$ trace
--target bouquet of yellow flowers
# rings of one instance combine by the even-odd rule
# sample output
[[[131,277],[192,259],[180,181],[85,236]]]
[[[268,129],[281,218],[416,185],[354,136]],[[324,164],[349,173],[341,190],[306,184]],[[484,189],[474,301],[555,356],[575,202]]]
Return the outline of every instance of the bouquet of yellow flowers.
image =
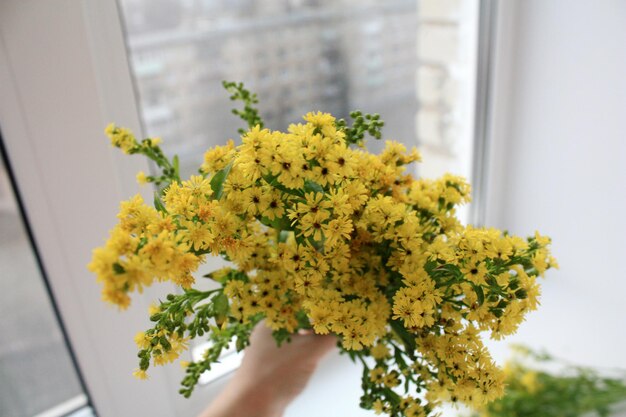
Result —
[[[366,133],[380,140],[383,123],[378,116],[351,112],[352,124],[321,112],[304,115],[304,124],[292,124],[286,132],[266,130],[255,106],[257,99],[240,84],[224,83],[232,99],[244,101],[244,109],[232,111],[249,124],[238,145],[232,141],[207,151],[198,175],[180,179],[177,157],[168,160],[153,137],[138,142],[129,130],[111,125],[105,130],[112,143],[128,154],[144,154],[162,170],[158,175],[141,177],[159,188],[151,207],[139,195],[121,204],[119,219],[104,247],[96,249],[89,267],[103,286],[103,299],[125,309],[130,303],[129,294],[159,281],[171,281],[182,288],[152,309],[150,318],[154,326],[136,336],[140,360],[135,375],[145,379],[147,368],[176,360],[192,338],[207,337],[213,342],[202,360],[188,364],[180,392],[188,397],[201,376],[233,341],[239,351],[246,348],[253,327],[263,319],[279,344],[301,329],[311,329],[317,334],[336,334],[340,350],[363,365],[361,407],[396,416],[430,416],[443,400],[481,405],[502,395],[505,377],[481,342],[482,331],[497,339],[514,332],[527,313],[537,307],[539,290],[536,277],[555,264],[547,248],[551,240],[538,234],[525,239],[498,230],[463,226],[455,216],[455,207],[469,201],[470,185],[462,178],[447,174],[438,180],[416,179],[405,168],[421,158],[418,153],[390,140],[380,155],[371,154],[362,148]],[[194,287],[194,273],[207,255],[222,256],[232,265],[204,276],[219,283],[219,288],[204,292]]]

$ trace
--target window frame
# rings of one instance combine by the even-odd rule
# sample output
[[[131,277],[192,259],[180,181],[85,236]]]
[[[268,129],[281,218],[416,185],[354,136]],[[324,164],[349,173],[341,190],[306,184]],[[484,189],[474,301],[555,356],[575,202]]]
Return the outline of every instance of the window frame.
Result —
[[[138,365],[133,338],[135,333],[150,326],[146,314],[149,302],[169,288],[151,288],[142,296],[134,296],[132,308],[121,314],[100,300],[100,287],[86,267],[93,248],[101,245],[115,222],[119,202],[139,192],[134,174],[150,169],[146,161],[121,155],[109,146],[102,130],[111,120],[131,128],[140,136],[142,131],[132,79],[128,64],[119,8],[115,0],[78,2],[69,0],[51,2],[8,0],[0,4],[0,104],[0,119],[7,155],[12,164],[15,178],[43,265],[48,274],[50,287],[96,413],[99,417],[194,415],[221,389],[228,377],[198,389],[190,400],[176,393],[183,371],[173,366],[151,369],[149,381],[137,381],[130,374]],[[144,198],[151,202],[151,193],[144,188]]]

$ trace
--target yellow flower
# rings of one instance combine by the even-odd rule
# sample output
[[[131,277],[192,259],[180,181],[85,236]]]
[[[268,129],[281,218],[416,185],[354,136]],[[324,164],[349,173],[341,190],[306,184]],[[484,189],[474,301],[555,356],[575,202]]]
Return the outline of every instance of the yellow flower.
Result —
[[[186,221],[181,221],[181,226],[186,228],[179,231],[179,235],[182,237],[183,241],[187,241],[194,250],[202,250],[207,249],[214,240],[215,237],[209,226],[200,222]]]
[[[231,162],[234,155],[234,142],[231,138],[225,146],[217,146],[208,150],[204,155],[204,162],[201,167],[201,171],[205,173],[215,173],[223,169]]]
[[[125,309],[130,303],[130,294],[162,280],[189,289],[159,304],[149,307],[154,327],[134,336],[142,355],[135,376],[143,379],[151,362],[158,366],[176,360],[187,347],[190,335],[207,331],[193,330],[197,312],[215,302],[215,316],[208,321],[212,338],[223,339],[234,331],[245,345],[245,329],[262,319],[278,335],[287,335],[309,325],[316,334],[334,334],[340,342],[340,349],[377,366],[364,375],[365,402],[379,413],[424,417],[445,400],[480,407],[503,392],[505,375],[495,364],[482,341],[485,332],[495,340],[515,332],[527,313],[538,306],[539,286],[536,278],[557,264],[548,251],[549,239],[538,234],[525,239],[493,229],[463,226],[455,215],[457,206],[470,201],[470,186],[465,179],[448,174],[434,180],[415,179],[405,165],[421,158],[398,142],[388,141],[379,156],[348,145],[345,137],[355,133],[329,114],[318,112],[305,114],[303,123],[290,125],[287,132],[273,131],[256,126],[243,134],[239,147],[232,141],[206,151],[200,175],[172,182],[160,197],[166,210],[151,208],[138,195],[121,204],[117,223],[104,246],[95,250],[88,266],[102,285],[102,299]],[[129,130],[111,125],[105,129],[113,144],[127,153],[161,154],[158,138],[146,139],[139,145]],[[223,289],[223,296],[195,288],[194,274],[209,254],[223,256],[230,265],[208,275]],[[529,373],[522,382],[530,390],[536,388],[536,379]],[[420,392],[419,399],[403,394],[404,384]],[[141,172],[136,177],[141,184],[155,179]],[[355,119],[355,126],[372,121],[363,117]],[[221,190],[219,199],[213,194],[216,184]]]
[[[306,121],[310,123],[316,127],[320,129],[326,126],[334,126],[335,118],[331,114],[327,113],[323,113],[318,111],[317,113],[309,112],[302,118]]]
[[[148,309],[148,312],[150,316],[152,316],[160,312],[160,306],[155,303],[151,303]]]
[[[303,172],[301,168],[306,165],[306,161],[298,149],[293,146],[288,145],[284,145],[277,148],[273,157],[270,168],[272,175],[276,176],[278,181],[287,188],[296,189],[303,187],[304,183],[304,179]]]
[[[520,382],[526,389],[529,393],[533,393],[538,390],[539,386],[537,379],[537,372],[533,371],[527,371],[521,376]]]
[[[243,206],[245,211],[251,216],[255,216],[259,214],[264,213],[268,210],[271,200],[271,196],[265,193],[261,187],[250,187],[243,191],[240,198],[243,202]]]
[[[541,249],[534,254],[531,260],[533,266],[540,276],[543,276],[545,272],[549,267],[547,250]]]
[[[351,220],[345,217],[340,218],[331,220],[329,223],[321,225],[324,235],[326,238],[325,244],[329,247],[334,247],[339,240],[344,239],[349,239],[353,228]]]
[[[400,381],[398,378],[398,374],[396,371],[392,371],[384,376],[383,381],[384,385],[390,388],[396,387],[396,386],[400,385]]]
[[[260,129],[260,127],[256,126],[245,134],[242,138],[242,144],[239,148],[239,154],[237,160],[244,174],[252,183],[261,177],[268,174],[271,158],[268,158],[269,154],[263,151],[272,141],[271,132],[267,129]]]
[[[385,375],[385,371],[384,369],[380,367],[376,367],[369,372],[369,376],[370,380],[376,384],[382,384],[384,380]]]
[[[390,356],[390,352],[388,346],[383,343],[378,343],[370,351],[373,358],[377,360],[380,360],[388,358]]]
[[[144,204],[143,198],[138,194],[131,199],[120,204],[120,211],[117,218],[120,220],[120,232],[127,232],[133,234],[140,234],[144,232],[150,224],[158,219],[158,214],[155,209]]]
[[[155,138],[150,138],[148,139],[150,147],[155,147],[159,146],[162,142],[162,139],[159,137],[153,137]]]
[[[326,156],[324,165],[334,177],[338,180],[345,178],[350,178],[355,175],[357,164],[357,159],[352,155],[353,151],[346,147],[343,145],[335,145],[330,148],[330,150]]]
[[[376,414],[381,414],[386,411],[387,408],[385,404],[379,399],[378,399],[374,401],[373,405],[373,409]]]
[[[391,165],[395,166],[405,153],[407,148],[402,144],[395,141],[391,141],[387,140],[385,143],[385,148],[381,154],[380,159],[384,164]]]
[[[304,237],[312,237],[316,241],[321,241],[323,236],[323,225],[325,221],[329,218],[330,214],[326,211],[318,211],[314,213],[309,213],[305,215],[299,219],[299,226],[301,233]]]
[[[148,379],[148,375],[146,371],[145,370],[137,369],[133,371],[133,376],[138,379],[143,380],[144,380]]]
[[[149,182],[148,178],[144,172],[142,171],[141,171],[136,175],[136,179],[138,183],[138,184],[143,185]]]
[[[151,338],[148,336],[143,332],[139,332],[135,335],[134,339],[136,344],[139,349],[145,349],[149,347],[150,345]]]
[[[270,221],[274,220],[278,218],[282,218],[285,213],[285,204],[280,193],[272,189],[273,190],[264,190],[264,195],[266,199],[267,204],[264,206],[264,210],[261,211],[261,216],[267,217]]]
[[[320,334],[328,334],[330,330],[331,325],[334,315],[334,310],[332,304],[318,303],[310,306],[309,314],[315,333]]]
[[[183,189],[188,190],[190,196],[194,198],[194,204],[203,203],[207,201],[213,193],[211,186],[210,180],[207,179],[201,176],[191,176],[189,180],[183,181],[181,184]]]
[[[486,265],[482,262],[470,261],[465,266],[461,268],[461,270],[467,279],[476,284],[485,284],[485,278],[488,272]]]
[[[105,132],[110,139],[112,145],[121,149],[124,153],[128,154],[137,148],[138,144],[133,134],[129,129],[117,127],[113,122],[106,127]]]

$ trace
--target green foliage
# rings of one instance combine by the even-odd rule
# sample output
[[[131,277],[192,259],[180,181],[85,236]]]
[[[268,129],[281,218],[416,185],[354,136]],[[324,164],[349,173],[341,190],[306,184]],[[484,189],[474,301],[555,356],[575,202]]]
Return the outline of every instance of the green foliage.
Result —
[[[222,197],[224,183],[231,169],[232,164],[226,165],[226,167],[215,174],[210,181],[211,187],[214,193],[214,197],[217,201]]]
[[[572,365],[556,359],[545,353],[538,353],[524,347],[517,347],[518,354],[508,366],[510,373],[506,380],[507,388],[503,397],[489,404],[483,409],[472,415],[476,417],[482,416],[497,417],[573,417],[586,415],[593,412],[600,416],[609,416],[612,405],[626,400],[626,374],[622,374],[621,378],[603,376],[597,371],[591,368]],[[556,364],[560,371],[550,371],[546,368],[553,369]]]
[[[231,94],[230,99],[234,101],[239,100],[243,102],[244,106],[243,110],[232,109],[232,113],[238,116],[247,123],[249,130],[259,125],[260,129],[264,127],[264,123],[259,114],[258,110],[255,106],[258,102],[257,95],[247,90],[242,83],[223,81],[222,83],[224,88]],[[239,134],[244,134],[247,129],[242,128],[238,129]]]
[[[238,351],[242,350],[249,345],[250,336],[254,327],[261,319],[260,317],[246,324],[231,322],[223,328],[216,327],[212,327],[209,336],[211,343],[210,348],[206,351],[202,360],[190,363],[186,369],[186,374],[181,383],[182,386],[178,392],[187,398],[190,397],[200,377],[205,371],[209,371],[213,363],[218,362],[220,356],[223,350],[227,349],[232,342],[234,342]]]
[[[147,177],[148,181],[153,183],[161,190],[163,190],[173,182],[180,182],[179,161],[177,156],[174,156],[171,161],[165,156],[160,147],[154,144],[152,139],[148,138],[143,140],[140,146],[136,148],[136,152],[145,156],[154,162],[161,171],[160,175]]]
[[[381,139],[382,135],[382,127],[384,126],[384,122],[380,118],[380,114],[367,114],[363,115],[362,112],[357,110],[350,113],[350,116],[354,121],[352,126],[348,126],[347,122],[343,119],[338,120],[336,124],[338,128],[343,128],[346,135],[346,140],[348,143],[355,144],[362,142],[366,133],[377,139]]]
[[[175,332],[182,338],[187,331],[191,337],[202,334],[209,331],[209,319],[213,318],[219,314],[215,301],[218,296],[223,294],[221,290],[201,291],[193,289],[188,289],[181,294],[175,295],[170,293],[165,301],[161,301],[159,307],[159,312],[151,315],[150,320],[155,323],[154,327],[145,332],[148,336],[158,334],[160,330],[164,329],[170,332]],[[194,314],[194,319],[190,322],[186,322],[187,315],[192,313]],[[218,293],[209,302],[201,304],[212,295]]]

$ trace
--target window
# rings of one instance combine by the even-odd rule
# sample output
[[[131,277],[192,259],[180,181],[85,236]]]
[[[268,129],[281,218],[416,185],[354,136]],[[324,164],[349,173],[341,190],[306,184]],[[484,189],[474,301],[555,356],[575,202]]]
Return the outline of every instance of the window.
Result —
[[[9,155],[52,288],[97,413],[102,417],[132,415],[194,415],[222,388],[225,378],[208,385],[187,401],[175,393],[182,372],[175,367],[155,368],[148,382],[134,381],[130,375],[137,365],[133,334],[147,327],[146,308],[159,294],[152,287],[145,297],[136,297],[130,310],[122,315],[100,303],[98,286],[85,268],[92,248],[101,244],[107,230],[115,223],[118,202],[139,192],[133,174],[148,167],[141,158],[127,158],[109,149],[101,131],[111,120],[141,133],[139,111],[145,134],[162,136],[170,146],[169,152],[181,154],[189,172],[197,166],[203,150],[234,135],[237,121],[229,112],[231,105],[219,82],[225,78],[243,81],[261,97],[261,110],[271,128],[281,129],[307,111],[321,109],[342,116],[353,108],[380,113],[387,123],[385,136],[424,147],[425,137],[419,111],[434,108],[421,96],[430,84],[418,76],[422,64],[430,64],[421,55],[419,45],[425,24],[471,29],[471,16],[453,11],[466,2],[424,0],[377,2],[294,0],[276,2],[189,0],[151,0],[151,10],[141,10],[146,1],[130,0],[92,2],[28,2],[9,0],[0,3],[0,117]],[[335,357],[321,371],[320,378],[312,383],[312,394],[290,408],[289,415],[306,416],[312,397],[341,390],[345,403],[332,403],[333,409],[357,416],[359,370]],[[458,59],[443,66],[450,67],[445,73],[472,85],[472,77]],[[128,64],[133,70],[139,100],[135,101]],[[122,31],[119,11],[128,25]],[[160,29],[150,35],[150,27]]]
[[[372,1],[295,1],[267,2],[257,1],[213,2],[159,1],[168,7],[156,8],[152,0],[121,0],[127,31],[127,42],[140,103],[140,110],[147,135],[163,137],[167,153],[179,154],[186,175],[194,172],[200,164],[204,150],[224,142],[235,134],[238,121],[230,112],[229,96],[221,88],[221,80],[242,81],[259,96],[261,113],[269,128],[282,130],[309,111],[332,112],[336,117],[346,118],[352,109],[381,113],[382,118],[390,121],[386,128],[387,136],[413,146],[417,144],[415,121],[417,98],[415,90],[417,14],[416,0],[393,0],[382,4]],[[382,148],[381,144],[372,142],[371,147]]]
[[[153,0],[121,0],[126,26],[128,51],[139,99],[139,107],[146,135],[163,137],[165,152],[180,155],[183,175],[193,174],[201,164],[203,151],[213,146],[224,144],[228,138],[236,138],[239,120],[229,112],[232,107],[226,91],[221,88],[221,80],[242,81],[259,96],[261,114],[268,128],[286,130],[289,124],[302,121],[301,116],[310,111],[332,112],[337,118],[348,118],[350,110],[381,113],[381,117],[389,122],[385,129],[387,137],[403,142],[410,148],[418,144],[415,117],[418,108],[415,77],[417,67],[416,38],[418,22],[416,0],[393,0],[382,5],[373,1],[297,1],[267,2],[258,1],[212,2],[161,1],[165,7],[155,8]],[[201,382],[209,382],[236,368],[241,358],[232,352],[223,357],[220,369],[204,376]],[[193,357],[199,357],[208,343],[196,342]],[[382,149],[383,144],[372,139],[367,145],[374,149]]]
[[[59,417],[87,406],[88,401],[58,320],[57,312],[53,305],[32,245],[9,180],[9,174],[3,159],[0,159],[0,243],[0,332],[0,385],[0,416],[29,417],[36,416]]]
[[[395,0],[386,2],[348,0],[338,1],[298,1],[264,2],[257,0],[230,2],[161,1],[165,7],[157,8],[149,0],[120,0],[126,24],[128,50],[139,99],[140,112],[147,136],[164,137],[166,153],[179,154],[184,175],[193,174],[201,162],[203,151],[236,135],[237,119],[229,112],[232,106],[221,86],[221,80],[242,81],[259,96],[261,113],[268,128],[284,130],[308,111],[325,111],[346,119],[350,110],[380,113],[385,122],[384,137],[402,142],[409,147],[419,145],[425,161],[416,168],[421,176],[434,177],[450,171],[471,178],[473,160],[478,21],[478,1]],[[370,139],[368,148],[380,150],[384,144]],[[461,217],[468,217],[468,208],[461,208]]]

